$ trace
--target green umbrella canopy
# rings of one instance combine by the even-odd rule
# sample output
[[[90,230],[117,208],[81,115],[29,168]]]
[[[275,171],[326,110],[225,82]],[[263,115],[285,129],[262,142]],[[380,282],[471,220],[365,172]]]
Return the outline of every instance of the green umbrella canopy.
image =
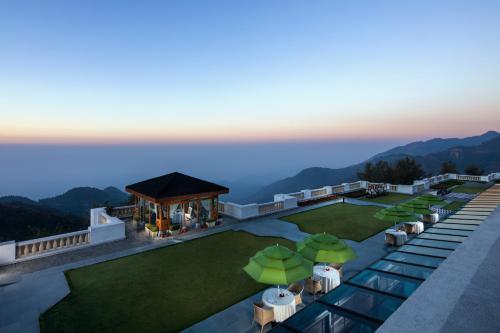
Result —
[[[428,195],[424,195],[420,196],[415,199],[428,205],[441,205],[446,203],[445,201],[436,196],[427,194]]]
[[[246,272],[256,281],[262,283],[274,285],[286,284],[290,284],[306,278],[312,276],[313,272],[313,263],[297,253],[292,251],[286,247],[276,244],[276,245],[268,247],[258,252],[250,259],[248,264],[242,269]]]
[[[342,240],[333,235],[325,233],[319,233],[306,237],[303,241],[297,242],[297,248],[299,253],[305,258],[315,262],[324,263],[336,263],[341,264],[354,259],[357,257],[355,252]]]
[[[390,221],[395,223],[406,222],[417,221],[417,217],[412,213],[408,211],[396,206],[397,207],[392,207],[379,210],[378,212],[374,214],[374,217],[381,220]]]
[[[406,211],[416,214],[429,214],[434,213],[429,209],[429,205],[425,202],[417,200],[412,200],[397,206],[400,208]]]

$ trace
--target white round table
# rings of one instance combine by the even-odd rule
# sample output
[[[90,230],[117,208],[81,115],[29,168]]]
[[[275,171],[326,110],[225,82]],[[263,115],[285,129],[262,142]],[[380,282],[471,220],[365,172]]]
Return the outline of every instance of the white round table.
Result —
[[[385,232],[385,233],[390,234],[394,236],[396,240],[396,246],[403,245],[407,240],[407,233],[403,231],[398,231],[394,229],[387,229]]]
[[[423,222],[418,221],[416,222],[404,222],[404,224],[410,225],[413,227],[411,228],[415,230],[415,233],[419,234],[423,232],[424,230],[424,226]]]
[[[319,264],[314,266],[313,271],[313,280],[320,281],[323,293],[326,293],[340,285],[340,276],[339,272],[335,269],[329,266],[325,266],[324,264]]]
[[[281,322],[287,319],[294,314],[295,314],[296,310],[295,298],[294,294],[286,289],[282,289],[280,288],[278,293],[278,288],[272,288],[265,290],[262,296],[263,304],[269,307],[273,308],[275,320],[277,322]],[[281,297],[279,296],[279,292],[285,296]]]

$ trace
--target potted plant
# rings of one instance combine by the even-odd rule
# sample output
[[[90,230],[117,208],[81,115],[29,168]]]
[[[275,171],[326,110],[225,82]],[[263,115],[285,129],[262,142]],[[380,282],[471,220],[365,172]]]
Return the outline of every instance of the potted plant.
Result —
[[[171,226],[170,231],[171,235],[178,235],[181,228],[181,225],[179,224],[175,224]]]
[[[156,235],[158,231],[158,229],[156,225],[153,225],[149,223],[148,222],[145,226],[145,230],[148,234],[148,235],[152,237],[156,237]]]
[[[207,219],[206,223],[209,228],[214,227],[216,222],[216,220],[212,218],[211,219]]]

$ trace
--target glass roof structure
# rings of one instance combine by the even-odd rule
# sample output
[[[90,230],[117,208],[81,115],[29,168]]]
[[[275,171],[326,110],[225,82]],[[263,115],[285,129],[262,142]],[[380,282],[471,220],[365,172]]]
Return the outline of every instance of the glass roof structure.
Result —
[[[466,211],[448,217],[445,221],[432,224],[422,233],[369,266],[317,300],[271,330],[272,333],[289,332],[320,333],[342,333],[346,332],[363,333],[374,332],[433,272],[487,217],[490,212],[479,208],[476,214],[469,205]]]

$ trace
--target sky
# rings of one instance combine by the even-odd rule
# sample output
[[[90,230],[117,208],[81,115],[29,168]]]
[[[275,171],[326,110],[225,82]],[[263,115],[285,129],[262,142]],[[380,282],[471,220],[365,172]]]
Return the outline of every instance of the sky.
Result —
[[[254,1],[0,1],[0,144],[212,144],[298,142],[322,142],[326,140],[372,140],[381,142],[479,134],[498,127],[500,120],[500,1],[278,1],[274,0]]]

